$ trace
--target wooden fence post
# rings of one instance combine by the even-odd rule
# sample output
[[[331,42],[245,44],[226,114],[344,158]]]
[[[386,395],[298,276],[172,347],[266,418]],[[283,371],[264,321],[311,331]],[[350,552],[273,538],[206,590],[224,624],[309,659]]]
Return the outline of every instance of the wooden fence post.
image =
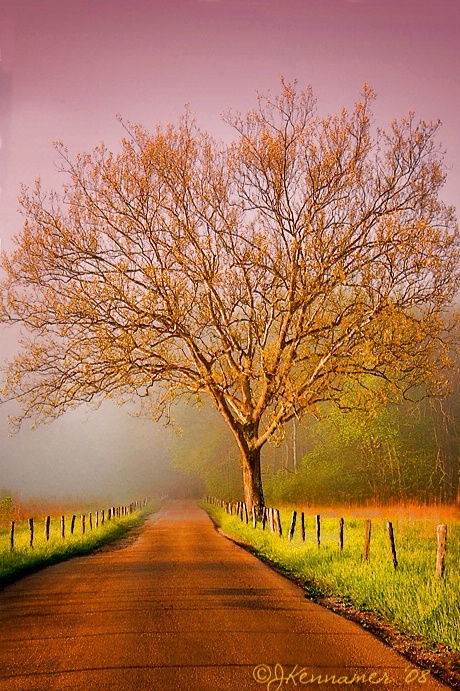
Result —
[[[268,508],[264,507],[262,512],[261,523],[262,530],[265,530],[267,519],[267,509]]]
[[[96,511],[95,516],[95,528],[97,529],[99,525],[99,511]]]
[[[340,551],[343,551],[344,541],[344,519],[343,517],[339,519],[339,547]]]
[[[257,516],[255,507],[253,505],[252,512],[252,520],[253,528],[256,529],[257,527]]]
[[[34,534],[34,520],[33,518],[29,518],[29,544],[30,548],[33,548]]]
[[[447,538],[447,525],[443,524],[437,526],[437,546],[436,569],[436,577],[440,578],[443,577],[445,566],[445,558]]]
[[[300,522],[301,528],[301,538],[304,543],[306,537],[305,528],[305,516],[304,512],[301,512]]]
[[[278,534],[277,515],[277,510],[274,508],[272,508],[273,520],[273,532],[276,534]]]
[[[90,511],[89,516],[89,527],[91,531],[93,529],[92,518],[92,514]]]
[[[315,517],[316,527],[316,538],[317,546],[320,547],[321,537],[321,519],[319,514],[318,513]]]
[[[365,531],[364,550],[364,560],[367,561],[369,560],[370,550],[371,528],[371,520],[367,518],[366,523]]]
[[[44,529],[44,535],[45,541],[49,541],[50,533],[50,516],[48,516],[45,518]]]
[[[75,523],[76,517],[74,514],[71,519],[70,533],[73,534],[74,532]]]
[[[15,525],[15,521],[11,521],[10,532],[10,550],[13,551],[14,549],[14,545]]]
[[[276,532],[281,538],[282,534],[282,526],[280,516],[280,511],[277,509],[275,509],[275,520]]]
[[[394,532],[392,522],[387,522],[387,529],[391,556],[392,558],[393,568],[396,569],[398,565],[397,558],[395,543],[394,536]]]
[[[103,510],[101,510],[101,525],[105,524],[104,523],[105,517],[105,511]]]
[[[61,530],[61,538],[65,538],[65,515],[61,516],[60,524]]]
[[[292,513],[292,517],[290,526],[288,534],[288,538],[290,542],[293,538],[296,524],[297,512],[294,510]]]
[[[273,511],[274,511],[272,507],[271,506],[268,510],[268,514],[269,526],[271,532],[273,533],[274,531],[274,518]]]
[[[85,521],[86,517],[83,513],[81,516],[81,531],[83,535],[85,532]]]

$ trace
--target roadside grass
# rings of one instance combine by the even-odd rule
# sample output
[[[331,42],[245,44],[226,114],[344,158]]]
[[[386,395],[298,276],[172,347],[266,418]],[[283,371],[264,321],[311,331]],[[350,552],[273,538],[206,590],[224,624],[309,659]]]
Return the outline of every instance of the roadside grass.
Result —
[[[434,519],[412,518],[408,516],[391,517],[391,509],[384,515],[373,517],[369,561],[363,559],[363,550],[366,518],[347,510],[334,512],[345,519],[343,552],[338,547],[338,517],[328,515],[321,516],[321,539],[319,548],[316,542],[314,513],[305,513],[306,541],[302,542],[298,524],[292,542],[287,537],[293,508],[281,510],[283,537],[272,534],[268,527],[263,531],[259,522],[256,529],[214,505],[202,504],[224,532],[251,545],[256,553],[288,573],[301,583],[311,595],[335,596],[363,612],[372,612],[407,636],[422,638],[428,646],[445,645],[460,652],[460,520],[456,518],[448,521],[448,538],[444,578],[435,577],[436,547],[436,525],[441,521]],[[386,520],[392,520],[394,530],[398,561],[398,566],[395,571],[391,560],[386,527]]]
[[[29,526],[27,521],[20,522],[15,527],[14,549],[10,550],[9,529],[0,529],[0,589],[21,577],[46,566],[78,556],[83,555],[123,537],[132,529],[141,525],[148,515],[159,509],[155,503],[150,503],[145,506],[134,511],[129,515],[107,519],[96,528],[90,529],[87,524],[85,534],[82,534],[79,522],[75,523],[74,533],[70,535],[70,523],[72,514],[65,515],[65,538],[60,537],[60,518],[56,517],[51,520],[50,538],[46,542],[44,534],[44,520],[36,520],[35,525],[35,532],[33,548],[29,547]]]

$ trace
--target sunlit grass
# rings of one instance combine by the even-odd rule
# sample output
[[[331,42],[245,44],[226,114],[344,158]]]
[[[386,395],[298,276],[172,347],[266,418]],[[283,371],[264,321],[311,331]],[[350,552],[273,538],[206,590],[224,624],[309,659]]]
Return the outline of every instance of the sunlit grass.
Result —
[[[119,517],[114,517],[95,527],[95,519],[93,515],[93,528],[89,529],[89,520],[86,516],[86,531],[82,535],[80,516],[77,517],[73,534],[69,533],[72,514],[65,515],[65,537],[61,538],[60,527],[60,518],[53,518],[51,521],[49,541],[44,538],[44,520],[35,520],[35,526],[33,548],[29,547],[29,526],[27,520],[15,525],[14,550],[10,549],[9,529],[0,529],[0,588],[17,578],[41,567],[87,553],[103,545],[111,542],[123,536],[131,529],[141,524],[146,516],[158,509],[152,502],[128,515]]]
[[[363,551],[366,517],[363,509],[357,513],[326,510],[321,519],[321,545],[316,544],[314,512],[306,514],[306,542],[302,542],[298,524],[291,543],[287,537],[292,511],[286,509],[281,512],[283,531],[282,538],[269,532],[268,524],[264,532],[259,525],[256,529],[214,506],[206,505],[206,509],[212,513],[225,532],[251,544],[259,554],[288,571],[311,591],[340,597],[361,610],[374,612],[407,635],[421,637],[429,644],[443,643],[460,652],[460,521],[456,517],[445,521],[448,526],[448,539],[444,578],[437,578],[435,574],[436,552],[436,526],[440,521],[439,515],[428,518],[412,518],[403,512],[396,511],[392,521],[394,528],[398,565],[395,571],[391,559],[386,524],[391,517],[391,511],[369,511],[367,517],[372,518],[372,527],[369,562],[363,560]],[[340,552],[338,540],[338,515],[345,518],[344,549]]]

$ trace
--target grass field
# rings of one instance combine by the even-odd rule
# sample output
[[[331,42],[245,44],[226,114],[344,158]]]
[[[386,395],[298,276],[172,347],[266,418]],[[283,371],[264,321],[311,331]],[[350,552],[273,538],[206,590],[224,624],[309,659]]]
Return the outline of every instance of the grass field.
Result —
[[[77,517],[74,533],[70,535],[70,525],[72,514],[65,515],[65,535],[64,540],[60,534],[60,517],[51,518],[50,537],[46,542],[44,534],[44,520],[36,520],[33,548],[29,547],[29,526],[27,521],[20,522],[15,527],[14,551],[10,549],[9,532],[7,528],[0,529],[0,588],[21,576],[31,572],[41,567],[87,553],[105,544],[113,541],[123,536],[131,529],[141,524],[147,515],[156,510],[156,506],[152,502],[128,515],[105,520],[103,525],[95,527],[93,518],[93,529],[89,529],[89,521],[87,515],[85,534],[81,532],[80,516]]]
[[[225,532],[252,545],[257,553],[290,573],[312,593],[337,596],[362,611],[373,612],[408,636],[420,637],[428,644],[443,644],[456,651],[460,651],[460,520],[456,514],[434,515],[423,518],[413,512],[388,509],[373,510],[331,509],[306,512],[306,542],[302,541],[298,527],[291,542],[287,537],[293,507],[281,511],[283,537],[272,534],[267,527],[263,532],[259,523],[256,529],[213,505],[205,504],[206,508]],[[444,578],[435,577],[436,549],[436,525],[441,522],[448,523],[448,536]],[[393,522],[398,561],[397,569],[393,569],[386,528],[387,519]],[[372,519],[372,527],[369,562],[364,561],[363,552],[366,518]],[[338,541],[338,516],[344,517],[344,549],[340,552]],[[321,513],[321,545],[317,546],[315,531],[315,513]]]

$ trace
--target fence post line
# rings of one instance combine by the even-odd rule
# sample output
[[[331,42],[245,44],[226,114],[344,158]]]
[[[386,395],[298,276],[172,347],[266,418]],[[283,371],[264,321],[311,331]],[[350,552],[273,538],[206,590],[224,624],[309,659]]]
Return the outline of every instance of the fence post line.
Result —
[[[65,539],[65,516],[63,515],[62,514],[60,522],[61,532],[61,538]]]
[[[48,516],[45,518],[44,529],[44,535],[45,541],[49,541],[50,533],[50,516]]]
[[[300,520],[301,532],[301,538],[304,543],[306,535],[305,530],[305,516],[304,512],[301,512]]]
[[[395,543],[394,536],[394,532],[392,522],[388,521],[387,524],[387,529],[391,556],[392,558],[393,568],[396,569],[398,565],[397,558]]]
[[[317,546],[320,547],[321,541],[321,518],[319,514],[316,514],[315,518],[316,528],[316,538]]]
[[[445,564],[445,558],[447,539],[447,525],[443,524],[437,526],[437,545],[436,568],[436,577],[442,578],[444,574]]]
[[[34,520],[33,518],[29,518],[29,544],[30,548],[33,548],[34,534]]]
[[[10,543],[10,550],[13,551],[14,549],[14,544],[15,526],[15,520],[11,521],[10,532],[10,537],[9,535]]]
[[[85,514],[82,514],[81,517],[81,531],[83,535],[85,532],[85,521],[86,517]]]
[[[343,550],[344,542],[344,519],[343,517],[339,519],[339,548],[341,552]]]
[[[71,520],[70,533],[73,534],[74,532],[74,531],[76,516],[74,515],[73,514]]]
[[[90,511],[89,516],[89,527],[91,531],[93,527],[92,520],[92,514]]]
[[[95,516],[95,528],[98,528],[99,524],[99,511],[96,511]]]
[[[370,552],[371,528],[371,520],[367,518],[366,523],[365,531],[364,550],[364,560],[367,561],[369,560]]]

